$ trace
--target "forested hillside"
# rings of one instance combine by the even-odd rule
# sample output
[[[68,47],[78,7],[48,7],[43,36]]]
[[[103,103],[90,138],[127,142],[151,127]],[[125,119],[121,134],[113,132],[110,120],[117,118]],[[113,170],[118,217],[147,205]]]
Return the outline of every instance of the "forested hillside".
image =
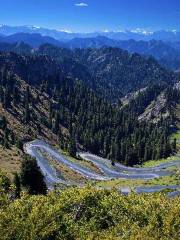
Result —
[[[173,43],[160,40],[141,41],[137,41],[133,39],[127,40],[116,40],[101,36],[99,36],[95,38],[77,38],[73,39],[68,42],[61,45],[62,46],[72,49],[79,48],[83,49],[84,48],[101,48],[105,46],[108,47],[114,47],[123,49],[128,51],[132,53],[137,53],[143,55],[147,57],[152,56],[157,60],[164,66],[169,69],[176,70],[180,68],[180,54],[178,41]]]
[[[138,93],[126,104],[120,101],[115,104],[111,104],[108,100],[101,97],[83,81],[75,79],[71,77],[67,77],[60,65],[53,59],[47,56],[24,56],[13,53],[0,53],[0,68],[1,114],[4,123],[2,123],[2,142],[4,146],[14,144],[14,139],[19,139],[18,141],[32,140],[39,137],[48,140],[52,143],[58,143],[63,149],[72,150],[72,147],[80,146],[89,151],[110,158],[113,162],[116,160],[127,164],[132,165],[151,159],[158,159],[162,157],[166,157],[174,151],[174,146],[170,144],[168,137],[175,123],[175,117],[172,113],[172,108],[179,100],[179,93],[171,88],[167,88],[166,82],[173,84],[176,78],[168,72],[159,67],[157,68],[159,72],[155,75],[156,84]],[[155,101],[160,94],[163,94],[168,104],[164,104],[162,108],[159,112],[142,121],[139,118],[150,104]],[[105,51],[108,57],[112,55],[113,48],[106,50],[102,49],[99,51]],[[106,95],[106,88],[102,87],[103,95]],[[158,79],[160,72],[162,72],[162,76]],[[109,86],[113,92],[114,87]],[[112,61],[112,66],[116,65]],[[124,52],[126,60],[127,55]]]
[[[85,82],[99,94],[113,101],[117,100],[126,95],[127,93],[135,91],[147,86],[153,83],[164,83],[173,84],[177,79],[175,75],[171,72],[166,70],[159,65],[153,58],[146,59],[141,56],[137,54],[131,54],[126,51],[116,48],[85,49],[77,49],[73,51],[52,46],[53,45],[44,45],[39,48],[38,54],[46,55],[50,56],[54,59],[61,64],[64,73],[68,74]]]
[[[82,81],[95,91],[98,94],[112,101],[116,101],[127,94],[154,83],[161,83],[159,82],[167,83],[172,85],[177,80],[177,76],[162,67],[152,58],[143,57],[138,54],[129,53],[118,48],[113,48],[107,47],[96,49],[78,49],[72,50],[65,48],[61,48],[53,45],[47,44],[41,46],[36,50],[21,42],[18,44],[14,44],[0,43],[0,49],[7,52],[10,51],[31,56],[32,59],[35,55],[42,56],[41,61],[45,59],[44,55],[49,57],[45,60],[49,62],[49,66],[44,69],[39,69],[41,70],[49,75],[57,74],[58,71],[63,72],[65,76],[69,76],[73,78],[77,78]],[[133,49],[140,48],[142,53],[146,54],[143,50],[145,46],[139,48],[137,43],[131,46],[122,42],[123,47],[129,49],[133,53]],[[158,44],[153,47],[153,52],[157,54],[161,49]],[[29,71],[27,67],[22,66],[20,71]],[[166,62],[166,57],[162,58],[156,57],[160,60]],[[12,61],[12,54],[9,60]],[[17,68],[18,63],[17,62],[15,68]],[[34,65],[31,70],[33,70]]]
[[[75,48],[85,49],[89,48],[94,49],[98,49],[104,47],[110,47],[123,49],[128,51],[131,53],[137,53],[143,55],[144,57],[148,57],[152,56],[161,64],[168,69],[176,71],[180,69],[180,57],[179,42],[163,41],[162,39],[156,40],[153,39],[144,41],[142,40],[137,41],[131,38],[127,40],[122,40],[112,39],[101,35],[94,37],[78,38],[74,38],[70,40],[66,41],[59,41],[56,39],[47,36],[43,36],[39,34],[17,33],[9,36],[0,36],[0,51],[13,51],[21,53],[31,54],[31,50],[37,50],[41,45],[46,44],[52,44],[55,46],[68,49],[77,49]]]
[[[12,43],[0,42],[0,51],[5,52],[13,52],[21,54],[31,54],[32,48],[32,47],[27,44],[23,43],[25,42]]]

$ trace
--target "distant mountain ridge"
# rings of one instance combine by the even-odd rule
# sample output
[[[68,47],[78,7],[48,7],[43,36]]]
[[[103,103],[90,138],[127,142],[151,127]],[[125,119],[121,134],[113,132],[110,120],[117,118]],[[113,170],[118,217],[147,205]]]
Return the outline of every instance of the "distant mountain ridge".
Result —
[[[116,40],[108,38],[103,36],[99,36],[94,38],[74,38],[65,42],[59,41],[51,37],[45,36],[40,35],[42,34],[36,33],[18,33],[8,36],[0,36],[0,51],[13,51],[19,53],[26,53],[30,54],[32,49],[35,48],[35,49],[47,43],[63,48],[72,49],[72,50],[77,48],[84,49],[90,48],[97,49],[103,47],[114,47],[123,49],[128,51],[131,53],[138,53],[144,56],[153,56],[159,63],[168,68],[179,72],[180,66],[180,42],[166,42],[159,40],[142,41],[137,41],[133,39],[127,40]],[[29,46],[24,47],[28,44]]]
[[[59,46],[62,44],[57,40],[51,37],[47,36],[42,36],[41,34],[37,33],[31,33],[33,34],[27,33],[17,33],[7,36],[0,36],[0,42],[13,43],[19,42],[23,42],[30,45],[31,46],[36,48],[43,44],[48,43],[53,44]]]
[[[26,33],[38,33],[44,36],[47,36],[52,37],[58,40],[64,41],[69,40],[75,38],[93,38],[99,36],[105,36],[113,39],[120,40],[127,40],[131,39],[138,40],[144,40],[148,41],[153,39],[156,40],[173,41],[171,42],[180,41],[180,31],[172,30],[164,30],[152,32],[139,29],[138,28],[134,30],[116,31],[103,31],[88,33],[78,33],[70,32],[63,30],[48,29],[46,28],[28,25],[20,26],[16,26],[0,25],[0,34],[6,35],[10,35],[21,32]]]

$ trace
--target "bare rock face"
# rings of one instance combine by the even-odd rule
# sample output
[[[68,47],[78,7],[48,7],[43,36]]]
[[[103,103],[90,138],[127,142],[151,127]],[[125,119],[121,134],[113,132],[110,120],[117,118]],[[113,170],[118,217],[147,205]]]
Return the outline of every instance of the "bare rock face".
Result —
[[[180,81],[175,84],[175,88],[178,90],[180,90]]]
[[[138,120],[141,121],[148,121],[152,120],[154,123],[159,121],[162,115],[163,118],[167,118],[169,115],[168,109],[166,108],[167,102],[167,98],[166,100],[165,95],[166,94],[162,93],[157,97],[157,99],[152,101],[142,114],[139,116]]]

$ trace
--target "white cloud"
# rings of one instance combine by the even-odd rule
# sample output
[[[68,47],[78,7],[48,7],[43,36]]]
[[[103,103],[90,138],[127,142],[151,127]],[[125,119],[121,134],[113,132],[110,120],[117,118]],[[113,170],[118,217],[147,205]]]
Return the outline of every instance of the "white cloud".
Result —
[[[76,3],[75,6],[78,7],[88,7],[88,4],[83,2],[79,3]]]

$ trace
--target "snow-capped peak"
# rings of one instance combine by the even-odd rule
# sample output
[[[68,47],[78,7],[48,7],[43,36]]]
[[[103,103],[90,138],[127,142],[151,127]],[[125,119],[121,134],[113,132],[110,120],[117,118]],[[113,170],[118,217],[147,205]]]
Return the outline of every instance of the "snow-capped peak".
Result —
[[[29,28],[27,29],[37,30],[35,29],[40,29],[40,27],[39,26],[31,25],[25,25],[24,27]]]
[[[133,30],[130,30],[130,32],[140,34],[147,35],[151,35],[154,33],[152,31],[148,31],[140,28],[137,28]]]
[[[174,29],[171,31],[175,34],[178,32],[176,31],[178,30]]]
[[[106,29],[101,32],[107,33],[112,32],[110,30]]]
[[[70,30],[64,29],[60,29],[56,31],[68,33],[72,33],[72,31]]]

